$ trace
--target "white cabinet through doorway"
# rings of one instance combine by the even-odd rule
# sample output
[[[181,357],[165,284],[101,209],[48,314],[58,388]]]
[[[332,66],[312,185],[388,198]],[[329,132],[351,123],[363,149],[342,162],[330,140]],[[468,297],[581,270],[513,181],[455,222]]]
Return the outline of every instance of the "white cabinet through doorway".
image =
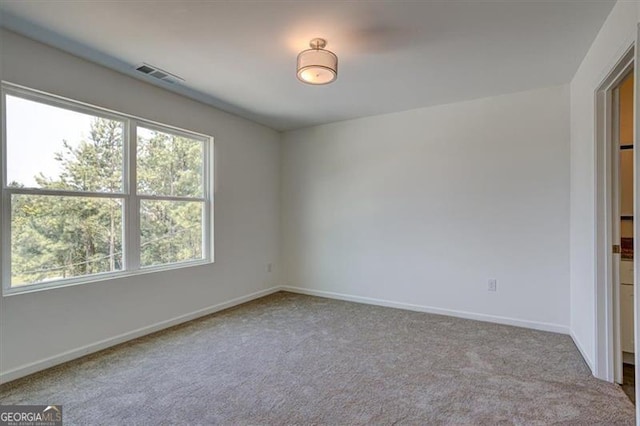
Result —
[[[620,317],[621,339],[621,345],[622,351],[630,354],[634,353],[634,303],[633,261],[624,260],[620,262]]]

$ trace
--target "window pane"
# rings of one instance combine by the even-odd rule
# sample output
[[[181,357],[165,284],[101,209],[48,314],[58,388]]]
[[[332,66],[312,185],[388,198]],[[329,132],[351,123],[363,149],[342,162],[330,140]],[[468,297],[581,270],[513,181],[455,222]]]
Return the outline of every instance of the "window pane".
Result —
[[[151,195],[178,196],[203,197],[203,181],[204,147],[203,141],[170,134],[141,127],[137,127],[137,189],[140,194]]]
[[[11,287],[16,286],[119,270],[123,269],[122,228],[122,200],[81,197],[70,197],[14,194],[11,198],[12,215],[11,228]]]
[[[199,259],[203,258],[202,244],[203,228],[203,212],[204,202],[186,202],[146,200],[141,200],[140,224],[141,230],[141,246],[140,255],[141,266],[151,266]]]
[[[123,122],[98,117],[44,104],[13,96],[6,95],[7,169],[8,186],[100,192],[121,192],[123,187]]]

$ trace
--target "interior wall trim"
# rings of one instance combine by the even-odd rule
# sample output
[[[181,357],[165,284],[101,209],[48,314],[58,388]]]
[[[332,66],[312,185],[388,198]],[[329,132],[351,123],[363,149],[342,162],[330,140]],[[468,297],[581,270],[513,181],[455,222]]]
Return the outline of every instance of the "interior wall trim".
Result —
[[[570,335],[575,345],[593,374],[595,377],[595,365],[594,363],[588,355],[579,339],[575,333],[571,329],[570,331]]]
[[[584,359],[593,371],[593,364],[584,351],[578,340],[568,327],[563,325],[498,316],[420,305],[319,290],[286,285],[273,287],[243,296],[183,315],[147,326],[71,350],[0,373],[0,385],[55,366],[146,335],[236,306],[281,291],[366,304],[455,317],[552,332],[570,335]]]
[[[413,304],[339,293],[305,288],[293,286],[282,286],[280,290],[296,293],[334,299],[374,305],[408,310],[455,317],[520,327],[569,335],[570,331],[569,327],[564,325],[519,319],[507,317],[476,313],[464,311],[440,308],[430,306]]]
[[[52,367],[105,349],[158,331],[205,316],[272,294],[281,290],[278,286],[270,288],[239,297],[202,309],[127,332],[110,338],[105,339],[80,347],[40,360],[17,367],[0,373],[0,385]]]

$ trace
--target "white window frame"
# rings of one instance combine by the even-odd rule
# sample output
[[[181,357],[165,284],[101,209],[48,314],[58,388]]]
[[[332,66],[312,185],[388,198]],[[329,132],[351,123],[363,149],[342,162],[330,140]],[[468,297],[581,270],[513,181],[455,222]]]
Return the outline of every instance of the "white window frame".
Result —
[[[80,102],[11,83],[2,80],[0,93],[1,101],[0,189],[0,261],[3,296],[88,283],[148,273],[214,263],[214,185],[213,181],[214,153],[214,140],[212,136],[206,135]],[[32,188],[7,188],[6,95],[14,96],[59,108],[123,122],[123,187],[120,192],[114,193],[54,190]],[[122,199],[123,205],[123,268],[119,271],[107,272],[11,287],[11,198],[12,194],[23,194]],[[168,196],[137,194],[136,160],[137,146],[137,127],[142,127],[157,131],[201,141],[203,145],[203,197]],[[174,201],[198,201],[203,203],[203,227],[202,246],[203,259],[198,259],[144,267],[140,267],[140,226],[139,213],[141,200]]]

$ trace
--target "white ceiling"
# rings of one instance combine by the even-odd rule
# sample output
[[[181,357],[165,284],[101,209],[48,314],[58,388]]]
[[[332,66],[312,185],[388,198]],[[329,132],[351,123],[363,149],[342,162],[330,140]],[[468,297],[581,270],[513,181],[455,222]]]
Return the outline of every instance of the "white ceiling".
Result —
[[[615,1],[611,0],[501,1],[266,1],[0,1],[1,24],[5,27],[126,73],[135,74],[134,67],[142,62],[153,64],[185,79],[184,87],[161,82],[163,86],[277,129],[286,130],[324,123],[560,84],[569,82]],[[327,38],[328,47],[339,56],[339,78],[329,86],[310,86],[300,83],[295,76],[296,55],[315,37]]]

